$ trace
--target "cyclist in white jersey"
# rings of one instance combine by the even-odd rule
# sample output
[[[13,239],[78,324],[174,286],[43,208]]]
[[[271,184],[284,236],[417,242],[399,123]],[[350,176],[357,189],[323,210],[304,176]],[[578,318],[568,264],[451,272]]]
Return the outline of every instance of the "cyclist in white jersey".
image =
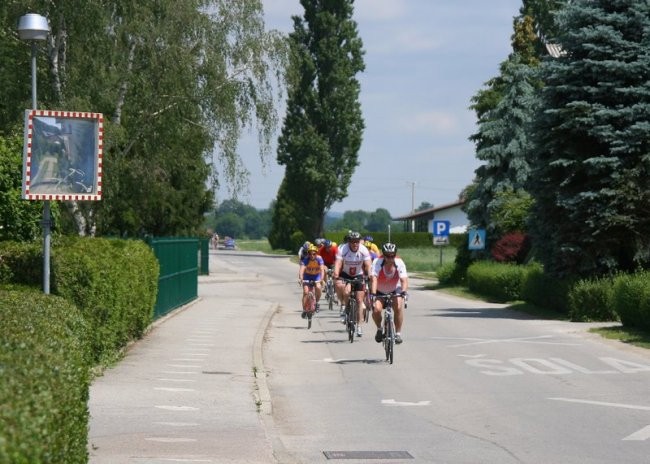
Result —
[[[361,338],[362,334],[361,323],[363,319],[363,311],[359,310],[363,307],[363,302],[365,295],[365,289],[364,278],[369,275],[371,266],[371,259],[370,254],[367,248],[360,244],[361,237],[358,232],[350,232],[348,235],[348,242],[339,247],[332,277],[336,282],[336,291],[339,299],[346,307],[351,291],[355,291],[358,311],[357,312],[357,336]],[[355,281],[348,286],[347,282],[338,279],[342,278]]]

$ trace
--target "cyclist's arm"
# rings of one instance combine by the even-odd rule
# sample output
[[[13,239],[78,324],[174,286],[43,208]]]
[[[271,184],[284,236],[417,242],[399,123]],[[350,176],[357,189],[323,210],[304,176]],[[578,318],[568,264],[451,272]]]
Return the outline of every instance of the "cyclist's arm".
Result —
[[[334,267],[333,273],[332,275],[333,279],[338,279],[340,275],[340,273],[342,266],[342,260],[341,260],[337,258],[335,262]]]
[[[305,267],[304,262],[303,264],[301,260],[299,270],[298,277],[300,281],[304,280],[304,275]]]

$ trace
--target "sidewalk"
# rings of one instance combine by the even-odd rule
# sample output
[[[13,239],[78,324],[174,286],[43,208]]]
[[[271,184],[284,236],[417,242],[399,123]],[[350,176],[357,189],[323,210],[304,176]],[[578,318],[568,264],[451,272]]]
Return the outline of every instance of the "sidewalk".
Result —
[[[93,382],[90,391],[89,463],[96,464],[146,463],[152,464],[176,462],[211,463],[275,463],[272,442],[266,432],[272,422],[269,395],[264,376],[254,375],[263,372],[261,346],[266,327],[275,310],[275,305],[253,301],[245,298],[251,287],[247,277],[220,262],[219,268],[199,278],[199,299],[158,321],[147,335],[130,348],[124,359]]]

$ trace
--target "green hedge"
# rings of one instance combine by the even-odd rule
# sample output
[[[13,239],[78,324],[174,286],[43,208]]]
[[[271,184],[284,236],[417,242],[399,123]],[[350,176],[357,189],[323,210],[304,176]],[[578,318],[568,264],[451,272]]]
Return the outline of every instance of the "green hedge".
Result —
[[[520,300],[522,284],[527,271],[526,267],[514,264],[510,264],[498,263],[490,261],[479,261],[470,265],[466,275],[468,288],[472,291],[486,296],[497,301],[502,302]]]
[[[613,293],[613,303],[615,312],[619,315],[621,321],[624,325],[634,327],[641,329],[650,330],[650,272],[646,271],[628,275],[620,275],[615,279]]]
[[[90,361],[88,340],[90,327],[74,305],[60,297],[45,294],[33,288],[0,286],[0,463],[22,464],[45,463],[87,463],[88,398]]]
[[[618,317],[613,304],[613,288],[614,279],[610,278],[600,278],[596,279],[587,279],[579,281],[571,288],[568,294],[568,310],[571,320],[576,321],[617,321]]]
[[[89,323],[92,329],[91,347],[94,361],[99,364],[110,360],[131,340],[139,338],[153,320],[158,285],[159,265],[150,247],[142,241],[92,238],[75,238],[54,249],[52,253],[52,292],[62,296],[75,304],[80,310]]]
[[[568,314],[568,294],[573,285],[572,281],[568,279],[562,280],[555,278],[544,273],[542,265],[538,263],[532,263],[527,266],[527,271],[522,283],[521,294],[522,299],[539,307],[566,314]]]

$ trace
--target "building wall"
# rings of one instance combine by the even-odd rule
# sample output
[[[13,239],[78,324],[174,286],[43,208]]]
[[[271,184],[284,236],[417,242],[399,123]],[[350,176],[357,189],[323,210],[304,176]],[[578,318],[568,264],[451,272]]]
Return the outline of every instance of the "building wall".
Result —
[[[461,210],[461,206],[459,205],[437,211],[436,211],[433,218],[428,220],[428,230],[429,232],[433,230],[433,221],[442,221],[446,220],[451,222],[450,223],[452,233],[461,233],[465,231],[469,223],[466,213]]]

